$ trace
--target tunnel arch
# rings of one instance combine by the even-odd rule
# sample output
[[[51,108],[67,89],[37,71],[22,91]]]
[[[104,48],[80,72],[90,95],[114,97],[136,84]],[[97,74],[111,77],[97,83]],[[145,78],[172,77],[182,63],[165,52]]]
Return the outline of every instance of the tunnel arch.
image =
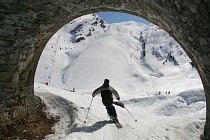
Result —
[[[34,77],[37,65],[42,52],[46,44],[55,32],[67,23],[83,15],[101,11],[109,11],[124,12],[145,18],[147,20],[155,24],[170,34],[183,48],[193,62],[201,78],[206,96],[206,103],[207,107],[206,112],[206,116],[205,135],[207,139],[210,138],[210,54],[210,50],[209,46],[210,38],[209,33],[210,29],[209,24],[210,7],[207,1],[203,0],[194,0],[182,2],[180,1],[163,1],[165,0],[145,1],[132,0],[124,1],[116,0],[112,1],[104,0],[105,1],[97,0],[92,1],[62,0],[58,1],[54,0],[37,1],[35,2],[31,0],[27,1],[20,1],[13,0],[9,1],[1,1],[0,5],[2,5],[0,13],[1,16],[0,21],[0,34],[1,32],[0,41],[1,48],[0,63],[0,110],[10,110],[7,112],[0,112],[1,123],[7,122],[11,120],[34,112],[33,106],[35,106],[34,95]],[[22,109],[25,113],[20,113]]]

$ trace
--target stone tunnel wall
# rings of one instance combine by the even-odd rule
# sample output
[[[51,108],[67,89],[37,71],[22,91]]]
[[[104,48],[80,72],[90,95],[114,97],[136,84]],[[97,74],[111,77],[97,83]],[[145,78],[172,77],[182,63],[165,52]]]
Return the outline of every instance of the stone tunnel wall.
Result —
[[[209,0],[176,0],[172,1],[162,0],[97,0],[37,0],[1,0],[0,3],[0,123],[8,123],[19,117],[22,117],[34,112],[35,101],[34,100],[34,76],[37,64],[43,49],[51,36],[64,25],[77,17],[94,12],[101,11],[118,11],[130,13],[144,18],[164,29],[173,37],[177,40],[195,64],[203,83],[207,101],[206,129],[208,134],[208,138],[210,138],[210,26],[210,4]]]

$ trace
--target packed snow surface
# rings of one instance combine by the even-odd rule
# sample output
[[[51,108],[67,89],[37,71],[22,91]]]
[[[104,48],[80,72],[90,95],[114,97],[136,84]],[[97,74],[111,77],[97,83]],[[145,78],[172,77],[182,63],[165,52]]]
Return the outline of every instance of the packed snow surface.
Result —
[[[130,21],[121,23],[108,24],[93,13],[81,17],[69,23],[59,30],[49,41],[44,50],[39,62],[36,73],[35,82],[35,94],[41,97],[47,105],[47,111],[50,116],[60,120],[54,127],[56,133],[48,135],[45,139],[79,140],[83,139],[88,140],[174,140],[195,140],[199,139],[199,135],[203,133],[203,126],[205,122],[205,97],[201,81],[199,76],[191,61],[178,43],[163,30],[152,24],[146,25]],[[100,95],[96,96],[93,100],[86,122],[84,123],[92,98],[91,93],[98,87],[102,85],[105,78],[110,79],[110,85],[114,87],[119,93],[121,100],[125,105],[127,109],[116,106],[119,121],[123,124],[123,129],[117,129],[115,125],[109,121],[105,108],[102,104]],[[133,114],[133,118],[129,113]]]

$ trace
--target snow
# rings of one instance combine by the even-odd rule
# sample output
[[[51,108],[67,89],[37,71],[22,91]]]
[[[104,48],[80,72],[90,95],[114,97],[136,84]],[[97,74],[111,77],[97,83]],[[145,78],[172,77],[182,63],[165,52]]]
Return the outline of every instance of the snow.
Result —
[[[35,80],[35,94],[43,99],[46,104],[48,116],[59,119],[59,122],[54,125],[55,134],[48,135],[45,139],[57,140],[58,139],[67,140],[71,139],[78,140],[83,139],[90,140],[110,139],[130,140],[128,139],[137,140],[141,139],[150,140],[161,140],[165,139],[176,140],[197,140],[203,131],[203,126],[205,122],[205,113],[206,109],[204,92],[200,78],[195,68],[190,65],[191,61],[178,43],[165,32],[152,24],[147,25],[129,21],[128,22],[109,24],[103,22],[97,15],[91,14],[80,17],[69,23],[59,30],[50,40],[46,46],[41,57],[37,68]],[[126,109],[116,106],[119,121],[123,124],[123,129],[117,129],[115,125],[110,122],[100,96],[96,96],[93,100],[88,117],[85,124],[84,121],[92,98],[91,93],[102,84],[105,78],[110,79],[110,83],[119,93],[122,101],[135,118],[132,117]],[[46,81],[49,85],[45,85]],[[75,92],[71,91],[75,88]],[[79,39],[86,38],[83,40]]]

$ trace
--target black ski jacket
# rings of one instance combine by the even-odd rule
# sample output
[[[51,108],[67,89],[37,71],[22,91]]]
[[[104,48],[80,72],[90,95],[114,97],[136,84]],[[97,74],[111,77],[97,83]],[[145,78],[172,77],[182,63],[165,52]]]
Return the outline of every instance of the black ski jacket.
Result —
[[[101,93],[102,101],[105,106],[108,106],[113,104],[113,94],[114,94],[116,98],[120,98],[118,93],[114,88],[109,85],[102,85],[102,86],[98,88],[94,91],[93,91],[92,95],[93,97],[100,93]]]

